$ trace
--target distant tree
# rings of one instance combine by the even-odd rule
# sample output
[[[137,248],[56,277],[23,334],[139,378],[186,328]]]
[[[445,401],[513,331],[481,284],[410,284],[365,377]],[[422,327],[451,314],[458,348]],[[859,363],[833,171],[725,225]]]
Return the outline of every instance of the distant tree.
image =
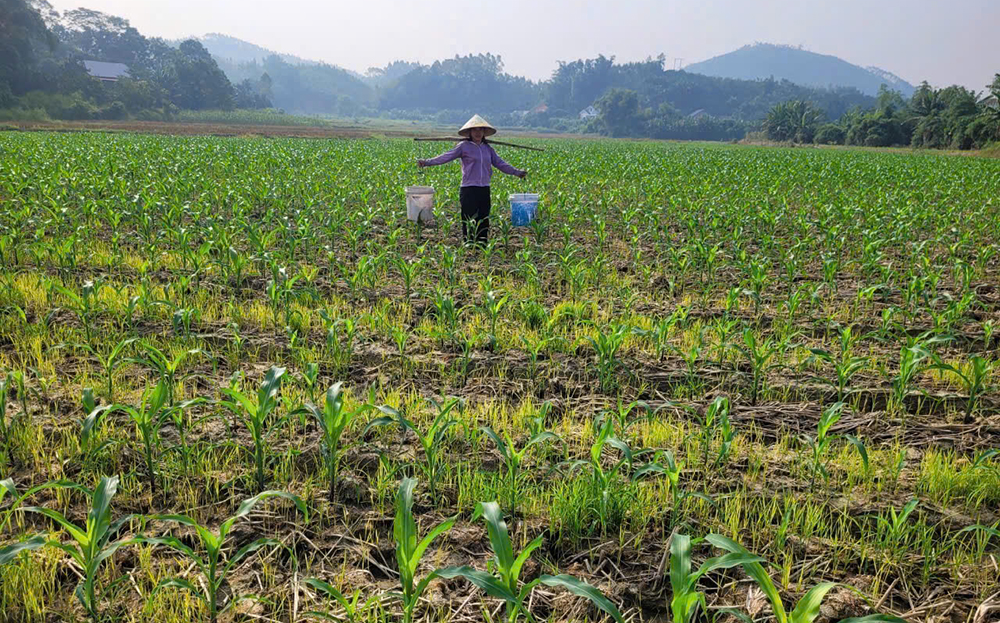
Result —
[[[39,13],[23,0],[0,0],[0,91],[9,91],[13,94],[21,94],[30,88],[33,75],[37,72],[38,48],[51,50],[57,45],[57,39],[47,27]]]
[[[394,81],[409,73],[415,69],[421,67],[420,63],[398,60],[390,63],[384,67],[370,67],[365,73],[365,79],[377,86],[385,85]]]
[[[643,121],[639,103],[638,94],[632,90],[616,88],[611,88],[594,103],[600,113],[598,118],[606,133],[613,137],[636,136],[641,132]]]
[[[768,139],[778,141],[793,141],[801,143],[812,143],[818,125],[823,117],[823,112],[808,102],[796,100],[777,104],[769,111],[763,127]]]
[[[172,102],[180,108],[195,110],[211,109],[232,110],[235,104],[235,90],[225,75],[202,44],[195,40],[186,40],[181,43],[173,61],[163,75],[163,80]]]
[[[818,127],[814,137],[814,143],[822,145],[844,145],[846,133],[844,129],[841,125],[834,123],[827,123]]]
[[[270,89],[270,81],[267,73],[265,71],[260,80],[255,81],[248,78],[240,82],[235,85],[235,107],[243,109],[260,109],[273,107],[270,99],[266,94]]]
[[[146,68],[150,63],[151,50],[149,40],[130,24],[126,19],[86,8],[79,8],[64,13],[56,28],[56,32],[61,40],[68,45],[81,51],[85,57],[100,61],[124,63],[137,69]]]

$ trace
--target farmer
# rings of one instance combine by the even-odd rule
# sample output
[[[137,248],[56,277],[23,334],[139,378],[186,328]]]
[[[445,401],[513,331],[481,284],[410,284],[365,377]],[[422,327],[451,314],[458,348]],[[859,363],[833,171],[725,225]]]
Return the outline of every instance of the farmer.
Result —
[[[416,161],[419,167],[437,166],[461,158],[462,164],[462,180],[460,190],[460,199],[463,227],[463,236],[467,243],[486,244],[488,238],[489,218],[491,207],[490,182],[493,166],[503,172],[523,179],[528,172],[515,168],[501,159],[485,138],[496,134],[497,130],[479,115],[475,115],[457,132],[466,138],[449,151],[431,159]]]

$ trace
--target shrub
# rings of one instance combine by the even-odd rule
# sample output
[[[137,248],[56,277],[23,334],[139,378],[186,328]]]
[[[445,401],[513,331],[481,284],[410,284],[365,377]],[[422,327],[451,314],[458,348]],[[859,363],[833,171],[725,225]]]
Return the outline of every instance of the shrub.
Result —
[[[830,145],[840,145],[844,144],[845,138],[845,130],[836,124],[828,123],[819,127],[814,138],[815,144]]]

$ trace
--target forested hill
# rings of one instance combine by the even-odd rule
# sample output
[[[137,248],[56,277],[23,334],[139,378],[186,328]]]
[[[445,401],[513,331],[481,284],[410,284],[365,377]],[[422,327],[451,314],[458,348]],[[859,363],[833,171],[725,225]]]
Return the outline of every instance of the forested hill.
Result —
[[[789,46],[760,43],[743,47],[732,52],[687,66],[686,71],[710,76],[749,80],[770,78],[785,79],[798,84],[816,87],[853,87],[866,94],[875,96],[882,84],[909,97],[915,92],[915,87],[892,73],[876,68],[864,68],[847,62],[835,56],[820,54]]]

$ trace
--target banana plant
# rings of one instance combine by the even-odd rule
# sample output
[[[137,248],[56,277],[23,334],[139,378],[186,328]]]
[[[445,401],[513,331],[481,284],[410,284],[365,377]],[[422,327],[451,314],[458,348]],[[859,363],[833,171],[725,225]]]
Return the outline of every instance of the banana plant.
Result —
[[[96,589],[97,577],[101,564],[120,548],[137,542],[136,538],[113,540],[126,522],[137,516],[127,515],[113,522],[111,518],[111,501],[117,490],[119,479],[115,477],[102,477],[97,489],[92,492],[85,490],[91,498],[91,506],[85,525],[79,527],[57,511],[40,507],[21,507],[20,511],[40,514],[56,522],[69,534],[72,540],[68,544],[58,540],[51,540],[42,533],[27,540],[0,549],[0,564],[10,563],[22,551],[31,551],[47,546],[57,548],[68,554],[82,570],[82,582],[76,587],[75,595],[93,621],[97,621],[99,617]],[[50,487],[82,489],[74,483],[53,483]]]
[[[266,454],[266,439],[268,431],[273,425],[269,418],[277,405],[277,396],[286,368],[272,366],[268,371],[258,391],[256,401],[245,393],[233,388],[227,388],[222,391],[232,399],[221,403],[239,417],[240,417],[253,438],[254,444],[254,459],[256,471],[256,484],[259,491],[263,491],[266,484],[265,470]]]
[[[394,539],[396,543],[396,558],[400,577],[401,591],[389,595],[401,599],[404,623],[412,623],[414,611],[421,596],[430,582],[441,574],[439,570],[434,570],[418,582],[415,577],[417,569],[425,552],[437,537],[451,529],[458,517],[453,517],[440,523],[418,542],[419,536],[412,510],[413,504],[413,492],[418,480],[411,478],[404,478],[401,482],[396,499],[396,509],[393,529]]]
[[[670,547],[669,576],[672,592],[672,596],[670,605],[673,623],[688,623],[692,621],[700,608],[707,616],[708,610],[704,594],[696,589],[699,579],[711,571],[755,563],[759,564],[764,559],[746,552],[735,552],[706,560],[696,571],[692,572],[692,546],[702,541],[702,539],[693,540],[687,535],[676,533],[671,537]]]
[[[544,574],[536,579],[522,584],[520,577],[522,569],[532,553],[543,544],[543,535],[539,536],[529,543],[519,554],[515,555],[501,509],[496,502],[478,503],[472,521],[484,518],[494,556],[487,565],[489,572],[480,571],[467,566],[446,568],[436,571],[438,578],[464,578],[491,596],[506,601],[507,623],[515,623],[521,614],[531,621],[535,620],[527,608],[531,592],[539,585],[564,588],[576,595],[587,599],[619,623],[624,623],[624,619],[614,604],[596,587],[567,574],[554,575]]]
[[[758,558],[758,560],[741,563],[746,573],[754,580],[771,603],[773,614],[778,623],[812,623],[818,617],[823,598],[838,584],[831,582],[820,583],[808,591],[797,603],[791,612],[787,611],[777,589]],[[709,543],[732,554],[752,555],[741,545],[725,536],[717,534],[710,534],[704,538]],[[845,619],[839,623],[906,623],[902,618],[882,614],[873,614],[868,616]]]
[[[372,420],[363,431],[362,436],[370,429],[377,426],[397,425],[404,434],[409,430],[416,436],[421,445],[425,456],[426,462],[422,467],[428,481],[431,498],[436,498],[437,493],[436,488],[440,469],[439,460],[445,432],[459,422],[451,414],[452,409],[461,404],[460,398],[452,398],[443,402],[431,401],[437,409],[437,415],[426,432],[421,433],[414,424],[395,409],[384,405],[377,408],[386,416]]]
[[[362,405],[358,408],[351,411],[344,410],[344,393],[342,389],[342,383],[338,382],[327,390],[323,410],[311,403],[307,403],[304,407],[305,411],[312,415],[318,424],[323,436],[322,443],[329,485],[329,502],[334,503],[336,496],[336,485],[342,448],[340,442],[343,433],[358,417],[374,408],[370,403]]]
[[[308,510],[304,502],[293,494],[282,491],[268,490],[243,501],[234,515],[224,521],[215,533],[188,516],[182,515],[151,515],[147,519],[153,521],[168,521],[192,528],[197,536],[197,541],[204,553],[200,556],[191,546],[171,535],[156,537],[141,536],[133,541],[165,546],[181,554],[199,571],[202,581],[197,584],[185,578],[175,577],[162,580],[155,589],[153,594],[165,588],[180,588],[189,592],[205,605],[210,623],[216,623],[219,616],[241,601],[253,598],[234,596],[220,607],[220,591],[233,568],[248,555],[264,547],[280,547],[281,543],[271,538],[260,538],[244,546],[227,559],[223,552],[227,544],[227,538],[235,522],[248,514],[256,504],[265,499],[278,497],[291,501],[303,516],[304,521],[308,522]]]
[[[855,447],[862,460],[865,473],[869,471],[869,460],[866,448],[863,442],[853,435],[834,435],[830,433],[830,429],[841,417],[845,404],[844,402],[839,402],[825,409],[817,425],[817,433],[815,437],[808,440],[812,450],[812,476],[810,489],[814,491],[817,475],[822,476],[824,482],[828,481],[829,475],[826,456],[830,445],[834,440],[844,438]]]
[[[550,440],[559,440],[559,436],[554,433],[547,431],[540,432],[531,436],[525,444],[518,451],[514,441],[507,431],[502,439],[490,426],[482,426],[480,430],[494,442],[503,459],[506,471],[506,478],[508,486],[508,508],[511,513],[516,512],[517,500],[517,491],[520,466],[528,451],[535,445]]]

